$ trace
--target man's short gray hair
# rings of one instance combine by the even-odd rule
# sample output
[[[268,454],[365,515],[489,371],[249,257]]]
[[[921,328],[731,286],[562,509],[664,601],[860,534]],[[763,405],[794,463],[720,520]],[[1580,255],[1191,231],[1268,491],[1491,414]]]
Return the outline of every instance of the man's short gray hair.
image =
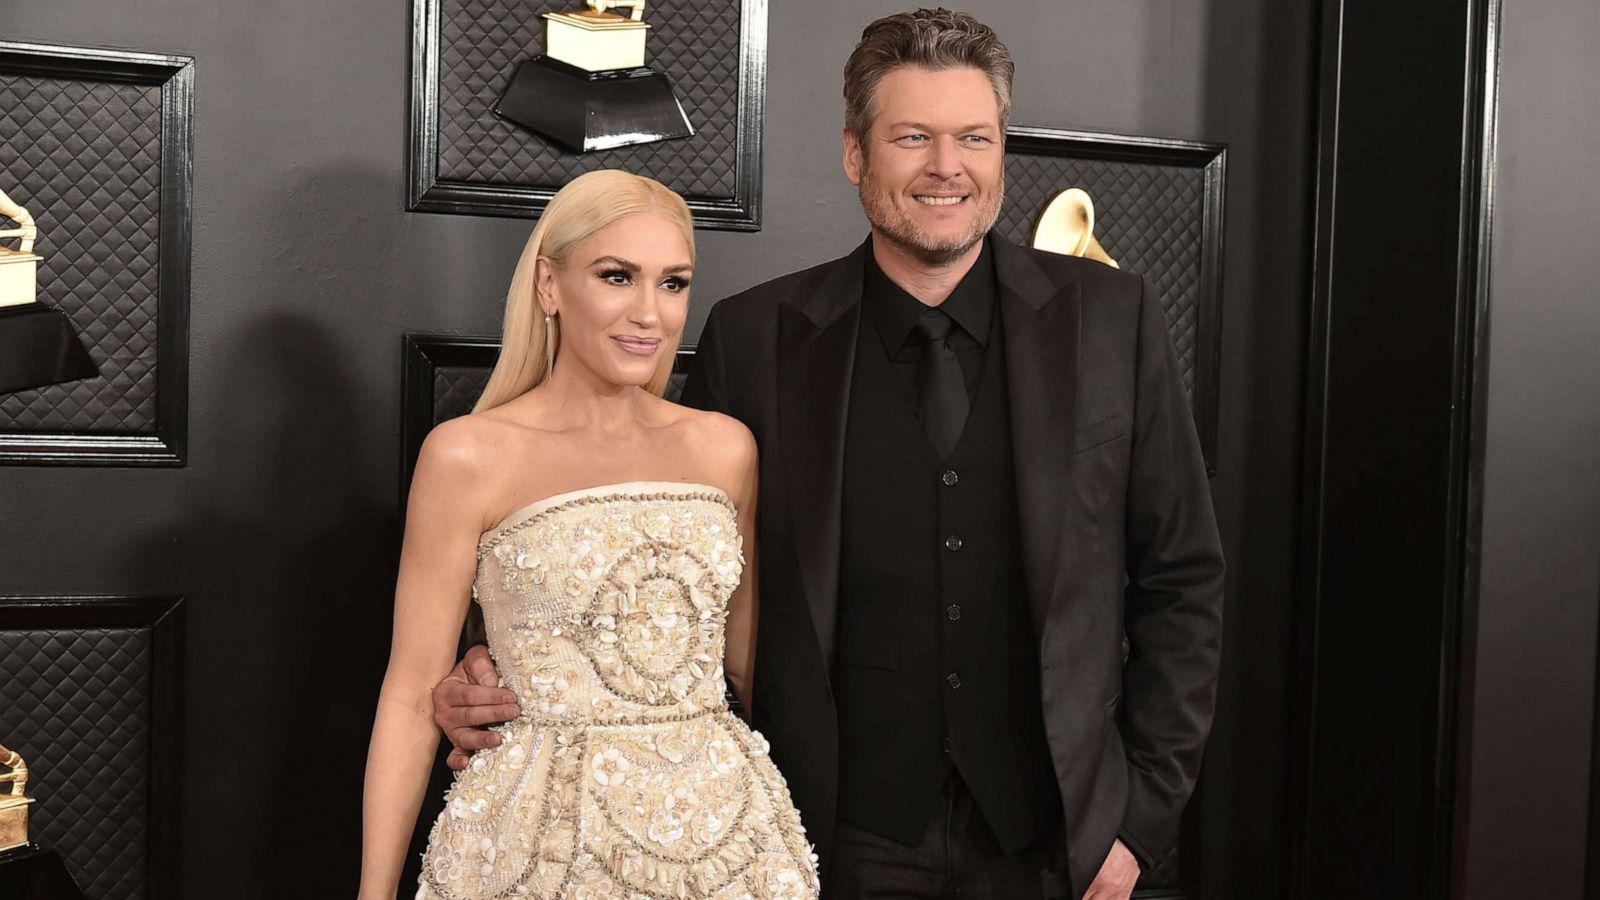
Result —
[[[890,71],[906,66],[937,70],[964,67],[976,68],[988,77],[995,93],[1002,131],[1009,119],[1014,63],[1009,51],[993,30],[969,14],[947,10],[924,8],[880,18],[867,25],[844,70],[845,125],[864,150],[874,115],[872,104],[877,86]]]

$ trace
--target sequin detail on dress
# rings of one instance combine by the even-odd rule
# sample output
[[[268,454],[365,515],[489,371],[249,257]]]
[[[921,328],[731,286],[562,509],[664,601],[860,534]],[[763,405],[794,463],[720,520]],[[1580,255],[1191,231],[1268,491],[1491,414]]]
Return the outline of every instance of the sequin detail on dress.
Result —
[[[450,789],[425,853],[419,900],[485,900],[489,898],[674,898],[815,898],[818,892],[814,860],[784,780],[767,757],[767,742],[726,709],[722,665],[727,601],[741,578],[744,560],[733,508],[722,492],[693,484],[631,483],[560,495],[520,512],[481,541],[474,591],[483,609],[490,650],[506,686],[517,693],[524,716],[496,729],[505,739],[497,748],[477,752]]]

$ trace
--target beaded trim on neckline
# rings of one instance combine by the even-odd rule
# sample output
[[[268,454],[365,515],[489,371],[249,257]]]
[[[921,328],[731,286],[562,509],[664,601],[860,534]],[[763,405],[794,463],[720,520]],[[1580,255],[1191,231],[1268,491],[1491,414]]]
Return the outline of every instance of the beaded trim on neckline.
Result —
[[[566,507],[615,500],[641,502],[673,499],[698,500],[719,503],[736,515],[737,511],[729,495],[722,489],[704,483],[664,481],[624,481],[593,486],[555,494],[514,510],[480,537],[478,555],[480,560],[506,537],[531,525]]]

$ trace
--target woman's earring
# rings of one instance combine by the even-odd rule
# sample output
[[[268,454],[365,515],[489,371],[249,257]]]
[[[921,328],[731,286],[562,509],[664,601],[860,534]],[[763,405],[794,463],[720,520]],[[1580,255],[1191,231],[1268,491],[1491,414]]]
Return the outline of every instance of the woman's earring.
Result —
[[[556,353],[556,339],[552,315],[547,312],[544,316],[546,331],[546,359],[545,366],[547,379],[553,372],[554,360]]]

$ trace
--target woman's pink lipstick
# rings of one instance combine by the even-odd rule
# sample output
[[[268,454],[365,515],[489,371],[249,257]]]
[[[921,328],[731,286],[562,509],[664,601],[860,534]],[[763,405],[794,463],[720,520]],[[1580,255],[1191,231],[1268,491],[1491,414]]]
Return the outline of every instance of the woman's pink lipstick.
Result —
[[[613,336],[612,340],[628,352],[638,356],[649,356],[654,354],[661,343],[660,339],[628,336]]]

